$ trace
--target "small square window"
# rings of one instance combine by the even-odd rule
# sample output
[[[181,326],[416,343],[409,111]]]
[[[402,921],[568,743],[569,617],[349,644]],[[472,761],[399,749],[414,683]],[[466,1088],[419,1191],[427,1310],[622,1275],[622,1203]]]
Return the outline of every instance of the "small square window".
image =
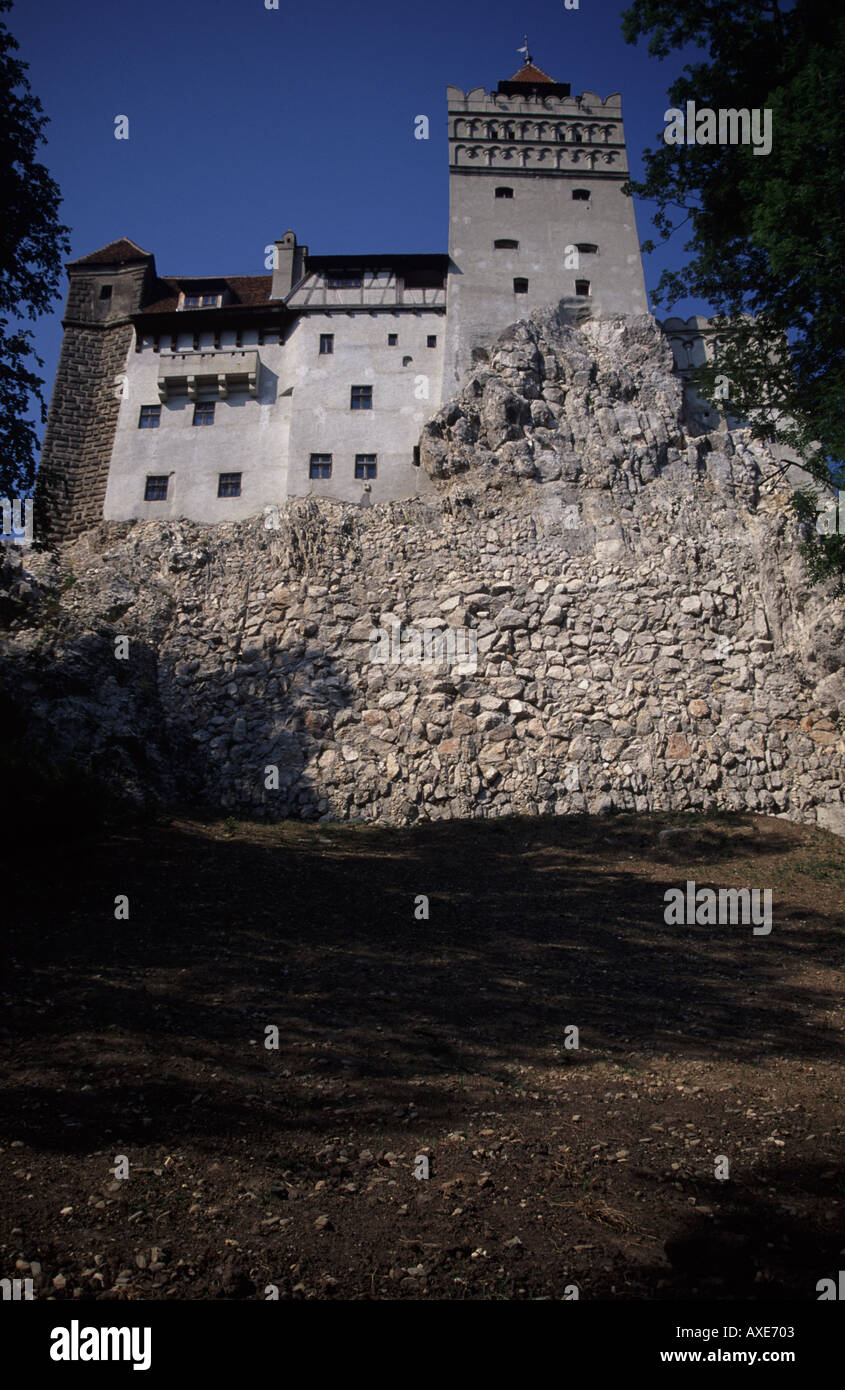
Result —
[[[355,478],[363,480],[372,479],[376,477],[377,469],[377,456],[373,454],[356,454],[355,459]]]
[[[398,333],[388,333],[388,346],[394,346],[398,345]]]
[[[575,285],[575,292],[577,296],[588,296],[590,292],[590,284],[589,280],[576,280]]]
[[[152,476],[147,476],[144,497],[144,501],[162,501],[167,499],[168,485],[168,477],[165,475]]]
[[[140,408],[138,427],[142,429],[147,428],[158,428],[160,424],[161,407],[158,405],[147,405]]]
[[[199,402],[194,406],[193,426],[208,426],[213,425],[214,421],[215,402]]]
[[[514,294],[524,294],[528,292],[529,281],[524,278],[515,278],[513,282]]]
[[[310,456],[309,471],[309,477],[312,479],[317,479],[330,478],[332,471],[332,454],[313,454]]]
[[[435,348],[437,345],[437,335],[427,335],[427,348]]]
[[[113,288],[111,284],[105,284],[101,286],[99,296],[101,300],[110,300],[112,296],[112,290]]]
[[[350,408],[354,410],[357,409],[372,409],[372,385],[352,385],[351,392]]]
[[[225,498],[241,496],[241,485],[242,473],[222,473],[219,475],[218,492],[218,497]]]
[[[334,335],[330,333],[320,334],[319,355],[328,355],[333,354],[334,348]]]

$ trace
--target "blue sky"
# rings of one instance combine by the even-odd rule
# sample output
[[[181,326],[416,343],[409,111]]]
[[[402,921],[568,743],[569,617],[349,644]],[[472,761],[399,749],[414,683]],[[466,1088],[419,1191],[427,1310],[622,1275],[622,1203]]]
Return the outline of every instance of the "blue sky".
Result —
[[[621,38],[621,0],[579,0],[578,10],[567,10],[561,0],[526,0],[519,6],[499,0],[367,0],[360,5],[324,0],[267,10],[264,0],[152,0],[143,5],[104,4],[102,0],[19,0],[4,20],[19,42],[31,85],[51,120],[40,156],[63,191],[62,220],[72,228],[72,259],[126,234],[155,255],[158,272],[167,275],[264,273],[264,247],[290,227],[313,253],[448,250],[448,169],[445,86],[494,86],[522,65],[519,49],[527,32],[534,61],[558,81],[570,82],[573,92],[621,93],[632,173],[642,173],[641,153],[662,135],[667,88],[681,67],[679,54],[661,64]],[[35,328],[50,393],[59,351],[61,304]],[[664,264],[679,264],[683,256],[680,236],[671,248],[645,258],[647,286],[653,290]],[[652,235],[649,206],[637,203],[639,239]],[[413,139],[414,116],[430,116],[430,141]],[[129,140],[113,138],[117,115],[129,116]],[[674,306],[684,314],[708,311],[700,301]]]

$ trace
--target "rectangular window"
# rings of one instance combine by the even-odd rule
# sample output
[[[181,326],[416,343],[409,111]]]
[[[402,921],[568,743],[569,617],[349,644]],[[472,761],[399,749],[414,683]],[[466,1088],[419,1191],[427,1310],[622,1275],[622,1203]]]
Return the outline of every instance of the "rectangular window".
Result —
[[[590,292],[590,284],[589,280],[576,280],[575,285],[575,292],[577,296],[588,296]]]
[[[309,478],[314,479],[330,478],[332,470],[332,454],[311,454],[309,466]]]
[[[500,238],[493,241],[494,249],[519,249],[519,241],[514,239],[506,238]]]
[[[528,292],[528,280],[524,278],[515,278],[513,282],[514,294],[523,294]]]
[[[495,190],[495,197],[498,199],[513,199],[513,187],[497,187]]]
[[[590,201],[591,194],[589,190],[579,188],[572,191],[572,199],[578,201]]]
[[[351,392],[350,408],[354,410],[357,409],[372,409],[372,385],[352,385]]]
[[[167,499],[168,483],[168,476],[147,476],[144,497],[144,501],[162,501]]]
[[[427,335],[427,348],[435,348],[437,344],[437,339],[436,335]]]
[[[196,403],[194,408],[193,423],[194,426],[208,426],[213,425],[214,421],[215,402],[200,402]]]
[[[198,293],[184,293],[183,302],[183,308],[198,307],[218,307],[220,303],[221,297],[219,294]]]
[[[329,355],[333,354],[334,348],[334,335],[330,333],[320,334],[319,355]]]
[[[161,406],[157,405],[148,405],[146,406],[141,406],[138,427],[142,429],[147,428],[158,428],[160,423]]]
[[[103,284],[100,289],[100,300],[110,300],[112,296],[112,285],[108,284]]]
[[[388,333],[388,346],[394,346],[398,345],[398,334],[394,333]]]
[[[327,274],[326,279],[327,288],[355,288],[362,287],[363,283],[362,274],[337,272]]]
[[[356,454],[355,459],[355,478],[364,480],[375,478],[377,471],[377,456],[374,454]]]
[[[222,498],[237,497],[241,496],[241,473],[222,473],[219,475],[218,492],[217,496]]]

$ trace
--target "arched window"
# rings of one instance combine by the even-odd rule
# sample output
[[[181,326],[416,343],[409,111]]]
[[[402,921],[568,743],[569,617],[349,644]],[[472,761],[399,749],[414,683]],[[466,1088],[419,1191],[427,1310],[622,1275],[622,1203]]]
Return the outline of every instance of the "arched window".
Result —
[[[505,199],[513,199],[513,187],[503,187],[495,188],[495,197]]]
[[[576,201],[589,201],[591,197],[591,192],[586,189],[577,188],[572,191],[572,199]]]

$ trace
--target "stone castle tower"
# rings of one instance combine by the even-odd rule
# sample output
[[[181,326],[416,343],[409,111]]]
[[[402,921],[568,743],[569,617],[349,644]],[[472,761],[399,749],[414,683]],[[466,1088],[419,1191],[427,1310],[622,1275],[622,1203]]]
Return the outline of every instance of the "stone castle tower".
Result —
[[[527,59],[525,66],[493,92],[448,87],[450,174],[450,274],[448,307],[445,394],[450,394],[471,365],[473,349],[493,338],[504,326],[542,306],[564,300],[574,317],[646,313],[648,308],[632,198],[620,192],[628,172],[620,96],[601,99],[590,91],[573,98],[568,84],[558,83]]]
[[[494,91],[449,87],[450,252],[311,255],[290,230],[275,242],[265,275],[159,276],[153,255],[124,237],[68,265],[69,286],[63,341],[36,491],[36,536],[57,539],[75,536],[100,520],[175,519],[216,522],[257,515],[293,496],[319,496],[363,505],[417,495],[431,486],[419,464],[420,431],[500,331],[537,308],[562,302],[573,318],[648,312],[633,202],[621,190],[628,173],[620,97],[571,92],[529,60]]]

